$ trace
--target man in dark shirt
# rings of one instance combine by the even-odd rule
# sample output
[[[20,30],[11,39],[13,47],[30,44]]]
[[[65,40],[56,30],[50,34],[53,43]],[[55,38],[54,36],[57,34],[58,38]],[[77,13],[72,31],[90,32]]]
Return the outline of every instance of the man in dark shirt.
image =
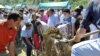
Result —
[[[79,42],[81,38],[86,32],[86,30],[91,23],[95,25],[97,28],[98,29],[100,30],[100,0],[93,0],[89,3],[89,7],[86,9],[86,13],[84,14],[86,14],[84,18],[83,16],[84,19],[80,26],[81,27],[77,30],[76,35],[74,38],[75,43],[76,42]],[[98,37],[99,37],[99,36],[98,35]]]
[[[87,28],[91,23],[95,25],[99,31],[100,29],[100,0],[92,0],[89,5],[89,6],[86,11],[86,14],[82,23],[80,27],[77,31],[76,35],[73,40],[76,42],[79,42],[81,38],[85,33]],[[71,56],[100,56],[100,38],[97,39],[93,40],[91,40],[87,41],[76,44],[73,46],[72,45]],[[99,36],[97,37],[100,37],[100,33]]]

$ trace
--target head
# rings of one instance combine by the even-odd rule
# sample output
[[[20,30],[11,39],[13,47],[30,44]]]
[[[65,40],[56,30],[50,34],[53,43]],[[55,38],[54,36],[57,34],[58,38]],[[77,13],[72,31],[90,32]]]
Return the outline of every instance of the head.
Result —
[[[63,12],[64,16],[69,17],[70,15],[70,9],[64,9]]]
[[[84,9],[83,5],[80,5],[79,7],[82,11]]]
[[[49,17],[50,15],[54,14],[54,9],[48,9],[47,15],[48,13]]]
[[[21,14],[23,14],[24,10],[22,9],[20,9],[19,12]]]
[[[15,13],[12,13],[8,15],[7,20],[8,27],[12,28],[19,27],[21,20],[21,18],[19,14]]]
[[[36,13],[34,14],[32,14],[32,20],[37,20],[39,17]]]
[[[81,9],[80,8],[76,8],[73,13],[73,15],[75,18],[79,18],[77,17],[81,15]]]
[[[41,28],[42,26],[42,25],[38,20],[36,23],[37,28]]]
[[[31,12],[32,14],[33,10],[31,8],[28,10],[30,14]]]
[[[29,22],[25,24],[26,28],[27,29],[31,29],[31,23]]]
[[[42,10],[39,10],[39,14],[42,15],[44,14],[44,10],[40,9]]]

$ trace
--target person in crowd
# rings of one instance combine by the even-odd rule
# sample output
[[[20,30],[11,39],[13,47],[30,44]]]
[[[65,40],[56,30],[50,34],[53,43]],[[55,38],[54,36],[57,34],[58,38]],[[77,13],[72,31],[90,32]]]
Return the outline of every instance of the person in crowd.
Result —
[[[6,48],[4,47],[7,47],[9,51],[9,56],[15,56],[15,39],[17,31],[18,26],[19,27],[21,19],[19,14],[15,13],[12,13],[8,15],[7,19],[3,21],[4,20],[0,21],[0,56],[8,56],[6,53]]]
[[[0,19],[4,19],[4,15],[2,10],[0,10]]]
[[[76,19],[72,16],[71,16],[70,12],[71,14],[70,9],[65,9],[64,8],[63,13],[60,18],[60,22],[61,24],[65,24],[69,22],[70,21],[73,23],[75,23]]]
[[[81,10],[82,11],[80,8],[76,8],[74,11],[74,15],[73,15],[76,19],[75,25],[76,31],[78,29],[80,24],[82,20]]]
[[[85,16],[83,21],[82,21],[81,25],[77,31],[77,32],[73,40],[76,42],[79,42],[82,37],[85,33],[87,28],[91,23],[95,25],[98,30],[100,30],[100,15],[99,17],[100,13],[99,10],[100,12],[100,5],[99,7],[100,3],[100,0],[90,0],[90,3],[87,9],[86,10],[86,16]],[[98,38],[99,39],[92,40],[87,41],[76,44],[73,46],[71,52],[72,50],[71,55],[72,56],[99,56],[100,54],[100,47],[99,49],[100,45],[100,40],[99,36],[100,38],[100,33],[99,31]]]
[[[59,19],[57,13],[56,15],[54,9],[48,9],[48,13],[47,11],[48,17],[49,15],[48,22],[47,23],[48,27],[54,27],[58,25],[59,23]]]
[[[82,6],[79,6],[74,10],[74,15],[72,16],[74,16],[76,20],[75,25],[75,30],[74,34],[76,34],[76,32],[80,25],[83,19],[83,16],[85,15],[81,14],[81,13],[83,9],[84,8]],[[82,38],[81,41],[88,40],[89,36],[85,37],[87,38]],[[90,32],[90,27],[88,27],[86,33]],[[82,7],[83,8],[79,8],[81,7]],[[85,13],[85,12],[84,11],[84,13]]]
[[[41,48],[41,44],[43,39],[42,34],[42,24],[38,21],[37,20],[35,24],[37,28],[37,32],[35,31],[33,31],[33,35],[34,45],[37,50],[40,50]],[[36,35],[37,35],[37,36],[36,37]]]
[[[37,28],[35,22],[36,24],[36,22],[39,17],[40,16],[36,15],[36,13],[32,15],[32,19],[31,23],[32,23],[34,30],[34,32],[37,32]]]
[[[88,29],[87,30],[87,34],[88,32],[92,32],[98,29],[96,27],[94,24],[90,24]],[[87,39],[91,40],[99,38],[98,37],[98,33],[96,33],[91,35],[87,38]],[[81,13],[83,17],[87,14],[84,13],[86,13],[86,9],[83,9],[83,11]],[[90,37],[90,38],[89,39],[89,37]]]
[[[29,19],[32,19],[32,14],[34,13],[33,9],[29,8],[31,9],[28,9],[29,13]]]
[[[29,19],[30,21],[30,15],[28,10],[26,11],[24,11],[23,18],[24,23],[26,23]]]
[[[75,18],[71,16],[70,11],[69,9],[65,9],[64,11],[63,9],[63,13],[61,17],[60,18],[60,23],[64,26],[59,27],[61,28],[65,28],[67,30],[62,29],[65,31],[66,31],[66,32],[68,36],[66,37],[71,38],[74,36],[74,27],[76,26],[74,26],[76,19]]]
[[[43,22],[47,23],[48,16],[45,14],[43,13],[46,11],[42,10],[39,10],[40,17],[41,21],[45,21]]]
[[[31,56],[32,50],[34,47],[33,43],[32,42],[32,31],[33,31],[31,22],[27,22],[25,25],[26,28],[24,28],[26,29],[21,31],[21,35],[22,39],[26,45],[27,50],[26,48],[26,54],[27,56]]]

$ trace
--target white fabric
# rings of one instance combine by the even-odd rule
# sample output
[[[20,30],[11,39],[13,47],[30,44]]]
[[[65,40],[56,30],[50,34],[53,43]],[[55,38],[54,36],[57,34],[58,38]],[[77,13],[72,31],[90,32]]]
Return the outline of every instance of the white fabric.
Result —
[[[64,25],[59,25],[57,28],[62,32],[66,33],[66,27],[67,29],[66,24],[62,24]]]
[[[3,19],[4,18],[3,14],[0,14],[0,19]]]
[[[91,35],[90,36],[90,40],[95,39],[99,38],[98,37],[98,33],[96,33]],[[92,24],[90,24],[90,31],[92,32],[96,30],[97,30],[96,26]]]
[[[66,37],[67,35],[67,29],[66,24],[61,24],[63,25],[60,25],[57,27],[61,33],[63,33]]]
[[[32,25],[30,29],[26,29],[26,26],[23,26],[21,32],[21,37],[25,37],[28,38],[32,37],[32,34],[33,29]]]
[[[74,45],[72,46],[71,55],[72,56],[100,56],[100,39],[94,39],[96,40],[91,40],[82,42]]]
[[[26,24],[25,23],[32,20],[30,14],[23,14],[23,19],[22,24]]]
[[[43,21],[40,20],[40,22],[42,25],[42,30],[44,31],[48,28],[47,24]]]

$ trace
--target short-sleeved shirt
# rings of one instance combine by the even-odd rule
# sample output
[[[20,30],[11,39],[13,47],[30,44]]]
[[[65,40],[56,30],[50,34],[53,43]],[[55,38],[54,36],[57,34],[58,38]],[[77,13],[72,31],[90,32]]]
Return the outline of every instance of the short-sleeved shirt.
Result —
[[[74,45],[73,47],[72,45],[72,51],[71,49],[72,53],[71,51],[71,56],[100,56],[100,39],[94,39],[96,40],[91,40],[82,42]]]
[[[32,38],[32,30],[23,30],[21,33],[21,37],[30,38]]]
[[[94,24],[99,30],[100,28],[100,0],[91,0],[91,1],[87,9],[86,10],[85,14],[87,14],[82,18],[84,18],[83,23],[82,21],[81,27],[87,29],[88,28],[90,24]]]
[[[26,28],[22,30],[21,33],[21,37],[30,38],[32,38],[32,32],[33,30],[32,25],[30,29],[27,29],[25,25],[23,28]]]
[[[3,22],[1,23],[0,21],[0,52],[5,52],[6,49],[5,48],[8,43],[14,41],[15,40],[16,32],[17,32],[16,29],[11,29],[7,28],[6,23],[7,22]]]

